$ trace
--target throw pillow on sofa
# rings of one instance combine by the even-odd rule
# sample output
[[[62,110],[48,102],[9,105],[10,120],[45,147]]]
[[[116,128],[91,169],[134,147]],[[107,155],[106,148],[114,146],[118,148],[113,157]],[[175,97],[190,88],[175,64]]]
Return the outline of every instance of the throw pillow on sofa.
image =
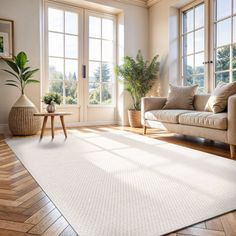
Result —
[[[167,101],[163,109],[177,109],[194,110],[193,101],[194,103],[194,98],[198,85],[190,86],[174,86],[170,84],[170,87],[168,96]]]
[[[228,98],[236,93],[236,82],[225,84],[227,83],[220,82],[212,93],[206,105],[205,110],[208,111],[212,112],[217,113],[223,112],[226,108],[227,106]]]

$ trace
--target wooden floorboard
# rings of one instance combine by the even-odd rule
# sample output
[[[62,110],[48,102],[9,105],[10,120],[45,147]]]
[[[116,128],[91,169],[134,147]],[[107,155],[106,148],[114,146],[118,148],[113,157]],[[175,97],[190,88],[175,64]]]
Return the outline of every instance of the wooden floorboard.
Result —
[[[47,235],[54,236],[60,235],[64,230],[66,233],[69,228],[72,236],[77,234],[62,215],[52,202],[46,195],[26,169],[23,166],[2,138],[0,138],[0,236],[24,236]]]
[[[46,195],[32,177],[15,156],[4,140],[0,136],[0,236],[30,236],[34,235],[67,236],[76,236],[77,234],[63,216],[50,199]],[[225,144],[202,139],[173,134],[165,131],[152,129],[148,129],[146,136],[157,139],[198,150],[218,155],[216,158],[230,158],[229,146]],[[236,211],[235,211],[192,226],[174,233],[169,234],[168,236],[236,236]],[[75,132],[82,132],[86,133],[93,132],[106,132],[112,129],[120,129],[133,132],[142,135],[142,129],[135,129],[127,127],[111,126],[101,126],[97,127],[85,127],[72,130]],[[46,131],[46,135],[50,132]]]

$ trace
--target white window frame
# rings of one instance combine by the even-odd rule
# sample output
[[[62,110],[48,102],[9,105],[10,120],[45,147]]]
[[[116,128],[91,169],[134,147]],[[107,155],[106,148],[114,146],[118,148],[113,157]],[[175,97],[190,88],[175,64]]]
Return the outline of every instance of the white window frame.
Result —
[[[209,12],[208,14],[209,7],[208,0],[196,0],[187,5],[183,7],[179,10],[179,26],[180,24],[179,30],[180,28],[179,35],[179,50],[180,48],[179,55],[180,55],[179,60],[180,76],[182,84],[183,86],[185,83],[184,72],[183,57],[184,59],[183,50],[183,36],[185,35],[183,32],[183,13],[191,9],[196,7],[201,4],[204,4],[204,8],[205,10],[204,15],[205,19],[204,26],[197,29],[195,29],[185,34],[189,34],[190,32],[194,32],[199,29],[204,28],[204,62],[208,62],[209,52],[208,42],[209,34],[209,25],[208,21],[209,17]],[[204,72],[204,84],[205,92],[209,92],[209,67],[205,65]],[[193,56],[199,53],[195,53],[195,41],[193,38],[194,42],[194,46],[193,44],[194,49],[193,53],[188,55],[193,55]],[[193,24],[195,25],[195,14],[193,20],[194,20]],[[193,63],[195,64],[195,59]]]
[[[230,48],[230,66],[229,70],[223,70],[217,73],[224,72],[229,72],[229,83],[232,82],[233,82],[233,72],[236,71],[236,68],[233,68],[232,64],[233,64],[231,59],[233,59],[233,45],[236,45],[236,42],[233,42],[233,34],[234,30],[233,26],[233,18],[236,17],[236,11],[234,14],[234,9],[233,2],[235,1],[231,0],[232,7],[230,15],[219,20],[218,20],[215,18],[216,14],[216,9],[215,5],[216,0],[212,0],[211,3],[211,26],[212,24],[211,31],[211,35],[212,49],[211,48],[212,54],[212,61],[214,62],[211,67],[211,76],[213,80],[211,81],[212,89],[213,90],[216,86],[216,60],[217,40],[217,33],[216,26],[217,28],[217,23],[223,21],[227,19],[230,19],[231,21],[231,43],[217,48],[220,48],[225,46],[229,46]]]
[[[87,82],[85,86],[85,90],[88,94],[86,102],[87,107],[95,108],[110,107],[115,107],[117,103],[116,98],[117,94],[116,93],[117,83],[118,83],[115,75],[113,76],[112,81],[112,103],[110,104],[90,104],[89,101],[89,38],[90,40],[89,33],[89,16],[92,16],[104,19],[109,19],[113,21],[113,26],[114,30],[113,35],[113,62],[114,68],[117,63],[117,17],[114,15],[108,14],[106,13],[96,12],[92,10],[86,10],[85,13],[85,39],[84,39],[86,51],[85,54],[85,60],[87,67]],[[102,44],[101,46],[101,58],[102,56]],[[101,39],[101,44],[102,42],[102,38],[99,39]],[[102,58],[100,62],[102,63]],[[101,30],[102,32],[102,28],[101,26]],[[102,33],[101,36],[102,37]]]
[[[101,104],[95,105],[89,104],[89,96],[88,89],[89,79],[88,68],[89,48],[88,35],[89,31],[88,24],[89,23],[87,17],[91,14],[97,15],[98,17],[109,18],[113,20],[114,24],[114,65],[118,64],[117,63],[117,15],[110,14],[99,11],[100,10],[96,11],[83,8],[83,6],[78,6],[67,4],[46,0],[44,3],[44,20],[42,30],[43,28],[43,57],[42,57],[44,61],[43,66],[43,79],[41,87],[43,97],[48,91],[49,89],[49,77],[48,70],[49,72],[48,37],[48,8],[53,8],[65,11],[70,11],[75,12],[79,14],[79,48],[78,83],[78,104],[72,104],[74,105],[66,104],[62,104],[60,107],[63,109],[71,108],[72,107],[81,108],[82,112],[81,117],[86,117],[85,111],[90,107],[99,108],[108,108],[110,107],[115,108],[117,105],[117,91],[118,82],[116,76],[114,76],[113,84],[112,99],[112,104]],[[86,78],[83,78],[82,71],[83,65],[86,65]]]
[[[48,37],[49,33],[48,26],[48,8],[52,8],[64,11],[68,11],[77,13],[79,17],[79,21],[78,28],[79,26],[78,35],[78,48],[79,52],[78,59],[78,72],[77,89],[77,93],[78,95],[77,100],[77,104],[62,104],[60,108],[80,107],[81,105],[81,91],[80,87],[82,74],[82,69],[81,71],[83,60],[82,56],[83,54],[83,39],[84,41],[83,34],[83,9],[71,6],[66,5],[64,4],[47,1],[46,3],[45,1],[45,13],[44,20],[45,18],[44,27],[44,43],[45,41],[44,48],[44,61],[45,59],[44,68],[44,78],[42,90],[44,96],[49,90],[49,81],[50,83],[48,71],[49,73],[49,46]],[[65,60],[66,59],[65,54],[65,33],[61,33],[64,37],[64,57],[60,57]],[[64,20],[64,29],[65,27],[65,18]],[[64,64],[64,68],[65,70],[65,65]],[[65,75],[65,71],[64,72],[64,77]]]

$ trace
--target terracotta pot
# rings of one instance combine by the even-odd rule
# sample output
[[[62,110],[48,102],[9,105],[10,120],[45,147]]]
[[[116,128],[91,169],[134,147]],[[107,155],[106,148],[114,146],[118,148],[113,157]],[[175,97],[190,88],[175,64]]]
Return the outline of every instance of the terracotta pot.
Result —
[[[36,134],[40,129],[41,124],[40,117],[35,117],[34,114],[38,112],[37,108],[35,106],[25,95],[21,95],[21,96],[16,102],[11,109],[8,119],[9,127],[10,130],[13,135],[23,136],[32,135]]]
[[[54,113],[56,109],[55,110],[55,105],[53,104],[48,104],[46,110],[47,108],[47,112],[50,113]]]
[[[141,122],[141,111],[133,110],[128,110],[128,117],[130,126],[134,128],[138,128],[142,127]]]

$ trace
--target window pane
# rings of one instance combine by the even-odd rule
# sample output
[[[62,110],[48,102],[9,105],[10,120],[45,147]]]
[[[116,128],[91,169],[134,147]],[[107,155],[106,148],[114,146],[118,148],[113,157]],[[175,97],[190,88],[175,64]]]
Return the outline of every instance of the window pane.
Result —
[[[230,67],[230,48],[228,45],[227,47],[223,47],[218,49],[216,52],[216,71],[228,70]]]
[[[204,73],[204,63],[203,65],[204,59],[204,53],[198,53],[200,54],[196,54],[195,57],[195,74],[200,74]]]
[[[236,71],[233,71],[233,81],[236,81]]]
[[[77,36],[65,35],[65,57],[69,58],[73,58],[77,59],[78,57],[78,38]]]
[[[193,77],[192,79],[193,75],[193,56],[187,56],[189,57],[185,57],[184,60],[184,72],[185,84],[188,85],[192,85],[193,83]]]
[[[195,29],[199,28],[204,26],[204,18],[205,20],[204,13],[204,4],[202,4],[200,5],[195,8]]]
[[[108,62],[112,62],[113,60],[113,42],[111,41],[104,41],[103,39],[102,44],[102,61]]]
[[[100,82],[100,71],[101,65],[100,67],[100,62],[89,62],[89,81],[92,82]]]
[[[53,33],[49,32],[49,56],[63,57],[64,53],[63,38],[63,34]]]
[[[92,104],[100,104],[100,84],[94,83],[89,83],[89,103]]]
[[[65,103],[68,104],[77,104],[77,81],[71,80],[66,80],[65,83]]]
[[[89,37],[101,38],[101,18],[90,16],[89,19]]]
[[[236,0],[234,0],[233,5],[234,3],[234,13],[236,13]]]
[[[189,33],[191,34],[188,34],[184,36],[183,49],[184,55],[192,54],[193,52],[193,33]]]
[[[52,31],[63,32],[63,17],[64,19],[63,14],[64,12],[61,10],[50,8],[48,8],[48,27],[49,31]]]
[[[102,66],[102,82],[110,82],[112,79],[112,65],[107,63],[103,63]]]
[[[62,80],[64,75],[64,61],[63,59],[55,58],[49,58],[49,79],[52,80],[56,80],[58,79]]]
[[[218,47],[230,44],[231,42],[231,20],[229,19],[227,19],[218,23],[217,24],[217,47]]]
[[[216,19],[218,20],[231,15],[231,12],[232,0],[216,0]]]
[[[204,29],[203,29],[196,31],[195,34],[195,52],[204,51]]]
[[[183,13],[183,33],[189,32],[193,30],[193,21],[194,23],[193,17],[194,13],[193,15],[193,9],[190,10]]]
[[[236,40],[236,17],[234,17],[233,20],[233,41],[235,44]]]
[[[49,92],[53,92],[58,93],[62,96],[63,96],[63,81],[59,80],[55,80],[57,81],[50,81],[49,90]]]
[[[236,44],[234,45],[233,46],[233,60],[232,65],[235,70],[236,66]]]
[[[112,102],[112,85],[110,84],[105,83],[107,84],[102,84],[102,103],[105,104],[111,104]]]
[[[102,38],[104,39],[113,40],[113,21],[108,19],[103,19],[102,22]]]
[[[78,35],[78,14],[71,12],[65,12],[65,33],[74,34]]]
[[[66,59],[65,62],[65,78],[69,80],[74,80],[74,81],[78,79],[78,61],[76,60],[72,60]]]
[[[220,81],[221,82],[229,83],[229,72],[223,72],[221,73],[217,73],[216,76],[216,87]]]
[[[204,87],[204,75],[199,75],[195,76],[194,80],[194,84],[198,84],[199,87]]]
[[[94,60],[101,61],[101,40],[97,39],[90,39],[89,42],[89,58],[90,60]]]

